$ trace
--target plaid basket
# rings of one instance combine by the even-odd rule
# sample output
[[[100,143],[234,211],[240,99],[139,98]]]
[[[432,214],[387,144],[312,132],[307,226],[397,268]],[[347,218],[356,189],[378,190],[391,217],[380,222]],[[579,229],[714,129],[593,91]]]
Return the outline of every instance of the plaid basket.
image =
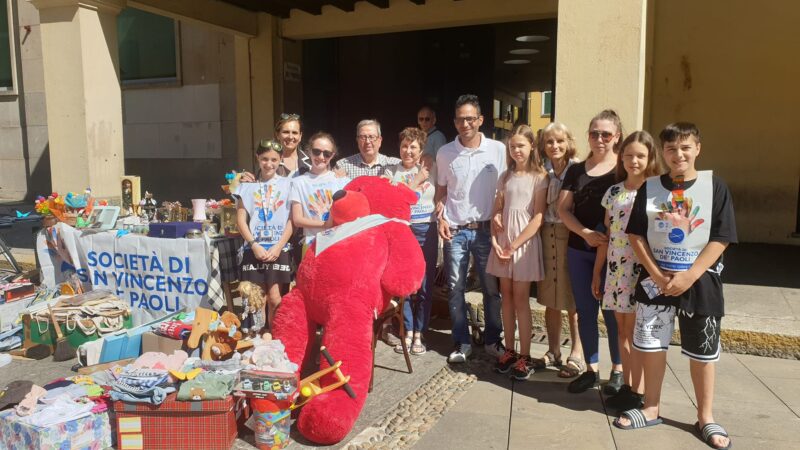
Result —
[[[237,414],[242,411],[243,402],[230,396],[223,400],[191,401],[177,401],[174,392],[159,406],[146,403],[131,403],[116,401],[113,406],[117,419],[117,447],[122,450],[164,449],[175,450],[185,449],[190,450],[204,449],[213,450],[226,450],[231,448],[237,436]]]

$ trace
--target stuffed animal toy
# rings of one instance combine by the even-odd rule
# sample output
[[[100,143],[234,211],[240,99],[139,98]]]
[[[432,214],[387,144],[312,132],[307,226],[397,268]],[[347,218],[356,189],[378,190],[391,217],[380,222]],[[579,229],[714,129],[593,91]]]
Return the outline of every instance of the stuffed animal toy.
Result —
[[[258,284],[246,281],[239,282],[238,290],[243,300],[242,327],[242,331],[247,335],[252,336],[256,335],[264,326],[266,322],[264,316],[265,295],[263,290]]]
[[[298,431],[308,439],[319,444],[333,444],[342,440],[350,431],[359,415],[367,396],[373,363],[371,345],[373,320],[387,305],[392,297],[410,295],[418,289],[424,275],[424,259],[420,248],[408,225],[410,206],[417,201],[416,194],[404,185],[392,185],[389,180],[377,177],[358,177],[335,195],[331,210],[331,219],[336,227],[319,234],[306,253],[297,273],[295,288],[283,298],[273,324],[274,337],[284,342],[289,359],[301,365],[309,347],[315,344],[315,335],[318,325],[324,326],[323,344],[335,361],[341,361],[341,370],[351,377],[349,383],[356,395],[353,399],[341,388],[316,396],[304,406],[297,421]],[[335,383],[336,379],[331,375],[322,380],[323,385]]]
[[[223,359],[232,354],[237,348],[237,342],[243,338],[242,332],[239,330],[241,323],[238,317],[233,312],[225,311],[219,318],[220,323],[214,333],[215,341],[210,344],[211,348],[211,357],[216,360]]]

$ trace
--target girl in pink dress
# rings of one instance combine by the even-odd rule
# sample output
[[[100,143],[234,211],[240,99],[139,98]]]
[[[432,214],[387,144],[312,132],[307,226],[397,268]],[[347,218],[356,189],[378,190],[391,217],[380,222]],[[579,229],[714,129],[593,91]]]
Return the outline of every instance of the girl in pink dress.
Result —
[[[494,251],[490,254],[487,266],[487,272],[499,278],[502,298],[502,314],[506,351],[498,360],[495,370],[501,373],[511,372],[511,376],[518,380],[526,380],[535,371],[530,355],[532,329],[529,296],[531,282],[542,280],[544,276],[541,242],[539,232],[547,205],[546,201],[548,178],[538,154],[535,150],[534,135],[529,126],[521,125],[514,130],[507,146],[507,171],[499,178],[493,216],[492,243]],[[516,354],[514,338],[517,321],[519,325],[520,352]]]

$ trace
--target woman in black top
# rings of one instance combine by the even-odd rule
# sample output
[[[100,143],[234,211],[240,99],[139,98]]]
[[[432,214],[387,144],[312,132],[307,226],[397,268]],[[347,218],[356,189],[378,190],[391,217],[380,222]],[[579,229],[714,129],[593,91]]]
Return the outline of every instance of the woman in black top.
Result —
[[[583,344],[584,356],[588,365],[587,371],[568,385],[568,391],[574,393],[583,392],[599,384],[598,367],[599,334],[597,319],[600,304],[593,294],[591,288],[597,246],[607,241],[604,219],[604,209],[601,204],[601,200],[607,189],[615,183],[616,152],[623,139],[621,122],[618,115],[612,110],[604,110],[591,120],[588,133],[591,152],[587,160],[571,166],[566,173],[559,199],[559,217],[570,231],[567,253],[568,268],[578,315],[579,334]],[[609,381],[603,391],[608,395],[616,394],[623,384],[622,367],[617,341],[617,327],[613,311],[602,311],[608,332],[608,339],[613,368]]]

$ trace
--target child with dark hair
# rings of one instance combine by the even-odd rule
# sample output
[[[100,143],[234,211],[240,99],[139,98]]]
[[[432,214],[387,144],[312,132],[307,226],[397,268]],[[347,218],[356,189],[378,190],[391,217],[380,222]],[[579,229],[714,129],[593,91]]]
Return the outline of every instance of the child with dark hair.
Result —
[[[667,126],[660,134],[664,160],[669,169],[669,174],[649,178],[638,191],[627,230],[634,251],[642,266],[634,294],[637,305],[633,345],[641,352],[646,386],[643,408],[625,411],[613,424],[621,429],[633,429],[660,424],[660,394],[666,367],[666,354],[677,316],[679,323],[682,353],[690,358],[690,371],[697,401],[697,419],[695,429],[709,446],[716,449],[731,448],[731,440],[725,430],[714,422],[712,410],[716,362],[720,356],[720,325],[724,310],[721,277],[723,252],[728,245],[737,241],[734,212],[730,193],[724,181],[709,171],[698,171],[694,165],[701,149],[700,132],[693,123],[679,122]]]

